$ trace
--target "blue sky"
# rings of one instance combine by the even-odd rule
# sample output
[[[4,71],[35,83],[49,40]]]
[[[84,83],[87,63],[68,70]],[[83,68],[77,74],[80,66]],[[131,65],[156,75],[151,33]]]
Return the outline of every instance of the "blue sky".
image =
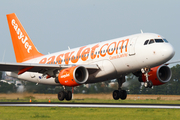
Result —
[[[51,53],[59,51],[68,49],[68,45],[72,48],[98,42],[125,36],[138,33],[140,33],[141,28],[145,32],[157,33],[163,36],[171,43],[174,48],[176,52],[175,57],[171,60],[180,60],[180,48],[179,46],[180,42],[179,38],[180,32],[180,13],[179,15],[180,7],[180,1],[178,0],[120,0],[62,0],[18,0],[1,0],[0,3],[0,43],[0,61],[2,61],[4,50],[5,52],[4,62],[16,62],[12,45],[8,26],[6,16],[6,14],[13,13],[17,15],[31,39],[40,52],[44,54]]]

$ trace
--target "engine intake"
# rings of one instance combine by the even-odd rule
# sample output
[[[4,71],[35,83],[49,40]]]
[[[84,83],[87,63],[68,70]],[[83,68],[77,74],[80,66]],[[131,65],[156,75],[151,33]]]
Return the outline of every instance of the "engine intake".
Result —
[[[88,72],[86,68],[82,66],[75,66],[61,70],[58,76],[59,83],[62,85],[73,87],[73,86],[77,86],[83,84],[87,81],[89,76]]]
[[[165,83],[170,81],[172,74],[171,70],[168,66],[164,65],[162,66],[160,66],[157,70],[157,76],[160,82]]]

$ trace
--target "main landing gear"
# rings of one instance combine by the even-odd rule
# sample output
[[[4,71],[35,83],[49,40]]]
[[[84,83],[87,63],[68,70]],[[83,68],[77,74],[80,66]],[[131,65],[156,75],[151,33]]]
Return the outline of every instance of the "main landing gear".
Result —
[[[120,98],[121,100],[125,100],[127,96],[127,92],[126,91],[121,89],[122,85],[125,81],[125,76],[123,76],[117,79],[118,83],[118,90],[114,90],[113,93],[113,97],[116,101],[117,100]]]
[[[58,93],[58,98],[61,102],[62,101],[65,99],[68,101],[70,101],[72,98],[72,92],[71,91],[67,91],[63,85],[64,89],[65,90]]]
[[[146,78],[146,82],[144,82],[144,87],[147,88],[152,88],[153,85],[151,81],[148,80],[148,75],[149,77],[148,72],[151,70],[148,68],[142,68],[141,71],[145,76]]]

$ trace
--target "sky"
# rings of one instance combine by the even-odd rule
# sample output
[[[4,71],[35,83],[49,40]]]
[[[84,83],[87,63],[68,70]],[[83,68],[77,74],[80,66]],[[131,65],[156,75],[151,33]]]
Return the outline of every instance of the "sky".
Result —
[[[140,29],[144,32],[157,33],[164,37],[171,43],[175,50],[175,55],[171,61],[180,60],[180,46],[179,48],[180,40],[180,0],[25,0],[1,0],[0,3],[0,61],[7,62],[16,62],[6,17],[6,14],[15,13],[19,19],[33,42],[37,48],[41,53],[46,54],[60,51],[69,49],[67,47],[73,48],[102,41],[108,40],[134,34],[140,33]]]

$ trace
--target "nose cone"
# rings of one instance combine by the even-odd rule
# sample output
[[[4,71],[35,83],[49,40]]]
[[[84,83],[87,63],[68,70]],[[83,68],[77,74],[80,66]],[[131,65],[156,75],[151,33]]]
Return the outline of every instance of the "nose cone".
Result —
[[[174,56],[175,52],[171,44],[167,43],[169,44],[164,44],[161,48],[162,57],[167,61],[169,60]]]

